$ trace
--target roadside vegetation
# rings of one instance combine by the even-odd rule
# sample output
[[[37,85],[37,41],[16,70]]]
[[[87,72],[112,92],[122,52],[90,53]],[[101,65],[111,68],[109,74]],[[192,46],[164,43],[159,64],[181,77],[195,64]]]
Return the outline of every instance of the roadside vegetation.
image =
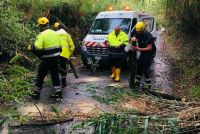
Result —
[[[196,0],[182,0],[184,1],[179,0],[175,1],[171,0],[167,0],[166,7],[166,17],[168,21],[167,22],[167,31],[169,47],[169,54],[172,59],[174,68],[175,68],[174,74],[179,77],[175,77],[174,81],[176,85],[177,92],[183,95],[189,94],[188,95],[190,96],[186,96],[190,99],[198,99],[200,96],[200,90],[199,85],[200,81],[200,66],[199,61],[200,57],[199,52],[200,51],[199,47],[200,41],[199,37],[200,33],[200,25],[199,27],[198,23],[200,20],[200,15],[197,13],[200,11],[199,6],[200,6],[200,2]]]

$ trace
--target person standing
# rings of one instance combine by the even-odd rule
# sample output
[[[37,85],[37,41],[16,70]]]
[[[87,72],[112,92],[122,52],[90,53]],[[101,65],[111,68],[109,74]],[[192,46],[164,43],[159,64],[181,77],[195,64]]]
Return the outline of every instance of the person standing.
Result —
[[[62,88],[66,87],[67,85],[66,80],[67,70],[66,66],[69,61],[69,59],[72,55],[74,51],[75,47],[72,39],[70,35],[70,34],[67,33],[65,29],[66,29],[64,25],[65,24],[61,24],[57,22],[54,25],[54,29],[58,35],[59,35],[62,48],[62,50],[60,56],[59,64],[61,75]]]
[[[106,42],[109,46],[109,57],[111,65],[111,69],[112,73],[111,78],[116,80],[115,81],[115,82],[119,82],[120,80],[121,66],[124,53],[124,49],[127,44],[129,43],[127,34],[121,30],[120,26],[116,26],[114,30],[111,33],[110,32],[106,38]]]
[[[52,83],[55,90],[55,98],[62,98],[62,95],[60,83],[58,71],[58,61],[61,49],[61,47],[59,37],[56,32],[50,29],[49,28],[49,21],[46,17],[42,17],[38,19],[38,23],[40,30],[40,34],[38,35],[34,45],[29,46],[28,49],[35,53],[39,52],[39,57],[41,60],[41,62],[39,66],[38,73],[36,81],[36,89],[34,89],[32,96],[33,98],[38,99],[40,98],[40,92],[41,92],[44,79],[48,72],[50,71],[51,75]]]
[[[145,81],[144,88],[147,89],[151,89],[151,81],[149,71],[151,64],[155,56],[156,52],[156,47],[154,41],[154,39],[151,33],[145,30],[145,26],[144,22],[138,22],[135,27],[135,31],[136,33],[131,39],[132,44],[137,42],[138,45],[134,46],[133,47],[132,51],[135,52],[140,52],[140,54],[137,60],[137,70],[135,78],[132,77],[135,76],[131,74],[130,77],[130,82],[129,84],[130,88],[134,88],[136,86],[140,86],[140,81],[142,76],[144,75],[145,77]],[[130,71],[133,73],[134,73],[134,70]]]

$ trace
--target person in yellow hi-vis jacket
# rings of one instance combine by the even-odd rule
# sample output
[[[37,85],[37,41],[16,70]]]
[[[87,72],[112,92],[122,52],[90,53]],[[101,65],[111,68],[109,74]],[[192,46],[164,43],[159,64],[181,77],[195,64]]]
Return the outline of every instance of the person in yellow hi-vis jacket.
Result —
[[[126,45],[128,45],[129,42],[127,34],[120,29],[120,26],[116,26],[114,30],[110,33],[108,35],[106,38],[106,42],[109,46],[109,58],[110,60],[112,73],[111,77],[113,80],[114,78],[116,82],[120,81],[121,66],[122,62],[122,58],[124,53],[124,49]]]
[[[38,73],[36,81],[36,87],[37,87],[34,91],[34,92],[31,96],[35,99],[39,99],[40,97],[40,92],[41,92],[44,79],[48,72],[50,71],[53,85],[55,90],[55,95],[51,95],[55,97],[55,98],[59,98],[62,99],[62,94],[61,89],[59,76],[58,69],[58,63],[59,57],[61,50],[61,46],[60,42],[59,37],[56,32],[50,29],[49,28],[49,21],[46,17],[42,17],[38,19],[38,23],[40,30],[40,34],[38,35],[34,45],[30,45],[28,48],[30,50],[35,54],[41,59],[41,62],[39,66]]]
[[[70,35],[70,34],[67,33],[65,29],[66,29],[64,25],[65,24],[61,24],[57,22],[54,25],[54,29],[58,35],[59,35],[62,47],[62,50],[60,56],[60,64],[59,62],[61,75],[62,86],[63,88],[67,86],[66,79],[67,72],[66,67],[67,62],[68,64],[69,59],[72,55],[74,51],[75,47],[72,39]]]

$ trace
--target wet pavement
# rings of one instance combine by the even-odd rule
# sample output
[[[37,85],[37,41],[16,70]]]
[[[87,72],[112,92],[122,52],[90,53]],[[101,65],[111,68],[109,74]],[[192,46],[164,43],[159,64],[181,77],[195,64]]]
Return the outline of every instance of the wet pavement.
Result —
[[[112,108],[105,104],[102,104],[92,97],[91,90],[95,89],[101,91],[107,86],[117,86],[128,87],[128,83],[129,73],[127,72],[122,72],[121,83],[115,83],[110,77],[110,70],[100,70],[95,73],[81,66],[78,70],[79,74],[79,79],[75,79],[72,73],[68,73],[67,80],[68,85],[63,91],[63,102],[57,102],[54,100],[49,99],[49,95],[53,93],[53,89],[47,87],[43,89],[41,95],[41,99],[34,104],[34,105],[30,102],[25,103],[22,107],[19,108],[19,112],[25,115],[33,116],[34,117],[41,118],[38,110],[35,106],[36,104],[44,116],[47,112],[52,112],[52,105],[58,108],[60,112],[67,112],[71,114],[74,119],[74,123],[84,117],[89,117],[93,115],[112,110]],[[154,62],[151,68],[152,74],[152,78],[153,88],[165,93],[171,94],[173,92],[172,87],[172,82],[168,79],[170,79],[170,70],[171,66],[168,60],[166,53],[165,47],[167,47],[163,40],[164,36],[162,32],[159,32],[156,40],[157,52]],[[51,127],[46,129],[50,130],[50,128],[54,130],[56,134],[65,134],[69,133],[69,127],[73,122],[69,123],[57,125]],[[15,134],[30,134],[29,130],[23,129],[25,130],[19,129],[13,129]],[[41,134],[45,133],[43,129],[41,132],[34,130],[30,131],[34,134],[34,133]]]
[[[152,71],[152,80],[153,88],[157,89],[158,90],[163,93],[168,94],[173,94],[173,84],[170,77],[172,76],[171,73],[172,66],[169,59],[168,60],[167,45],[164,39],[165,39],[165,33],[160,31],[158,31],[157,39],[155,43],[157,48],[156,56],[150,70]]]

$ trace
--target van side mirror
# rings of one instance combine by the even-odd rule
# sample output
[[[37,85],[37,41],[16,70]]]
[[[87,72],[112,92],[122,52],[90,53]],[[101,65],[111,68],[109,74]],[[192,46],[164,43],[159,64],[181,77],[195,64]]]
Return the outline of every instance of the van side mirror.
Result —
[[[157,39],[157,37],[153,37],[154,43]]]

